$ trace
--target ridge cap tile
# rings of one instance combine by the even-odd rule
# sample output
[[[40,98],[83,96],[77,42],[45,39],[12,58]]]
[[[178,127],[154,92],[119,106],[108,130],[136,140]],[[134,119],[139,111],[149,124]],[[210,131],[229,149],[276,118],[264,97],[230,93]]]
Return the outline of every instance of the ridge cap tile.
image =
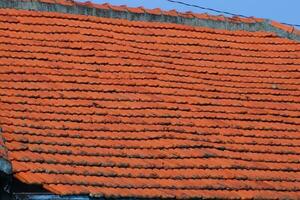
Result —
[[[122,11],[127,12],[128,10],[126,5],[114,6],[116,5],[110,5],[110,8],[113,10]]]
[[[144,14],[145,13],[145,9],[142,7],[134,7],[136,8],[132,7],[127,7],[127,10],[130,12],[141,14]]]
[[[294,31],[295,27],[289,25],[283,24],[273,20],[271,20],[270,24],[275,27],[285,31],[289,33],[292,33]]]
[[[166,11],[166,10],[161,12],[164,12],[162,13],[169,15],[169,16],[173,16],[177,17],[178,15],[178,14],[177,10],[173,9],[171,10]]]
[[[161,9],[159,8],[155,8],[153,9],[145,9],[145,12],[151,14],[157,15],[161,15],[163,13]]]
[[[100,9],[107,10],[111,9],[110,5],[108,4],[94,4],[94,7]]]

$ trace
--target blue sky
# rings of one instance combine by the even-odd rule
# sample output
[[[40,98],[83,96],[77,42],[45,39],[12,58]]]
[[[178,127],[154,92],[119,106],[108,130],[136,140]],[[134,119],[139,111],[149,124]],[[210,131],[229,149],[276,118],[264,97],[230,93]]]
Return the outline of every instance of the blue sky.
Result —
[[[252,16],[271,19],[278,21],[283,22],[294,24],[300,24],[300,0],[181,0],[181,1],[205,7],[208,7],[248,16]],[[200,9],[196,8],[188,7],[168,2],[165,0],[89,0],[97,3],[104,3],[108,2],[114,5],[127,5],[133,7],[143,6],[147,8],[156,8],[158,7],[166,10],[175,9],[179,11],[191,11],[201,13],[208,12]],[[209,12],[209,13],[213,14],[217,14],[215,13]]]

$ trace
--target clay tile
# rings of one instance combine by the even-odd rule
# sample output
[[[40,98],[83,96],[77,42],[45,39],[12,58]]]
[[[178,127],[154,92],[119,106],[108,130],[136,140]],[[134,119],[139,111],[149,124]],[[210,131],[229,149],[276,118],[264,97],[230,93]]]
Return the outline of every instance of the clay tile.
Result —
[[[76,1],[75,4],[80,6],[84,6],[85,3],[84,2],[80,2]]]
[[[255,20],[252,18],[243,17],[239,17],[238,20],[239,22],[248,23],[255,23]]]
[[[127,11],[127,7],[123,5],[121,6],[116,6],[110,5],[110,7],[112,10],[119,11]]]
[[[74,4],[74,1],[72,0],[62,0],[58,2],[56,2],[62,5],[71,6],[75,5]]]
[[[294,33],[298,35],[300,35],[300,30],[299,30],[295,28],[293,32]]]
[[[212,20],[217,21],[224,21],[227,19],[222,15],[217,15],[219,16],[211,15],[208,17]]]
[[[274,21],[271,21],[270,24],[275,27],[290,33],[293,32],[294,28],[294,27],[288,25],[282,24],[278,22]]]
[[[190,14],[178,12],[178,15],[185,18],[193,18],[193,16],[188,15]]]
[[[240,23],[241,22],[241,18],[238,16],[234,16],[229,19],[233,22]]]
[[[87,1],[83,3],[84,6],[89,7],[94,7],[94,5],[91,1]]]
[[[111,9],[111,4],[107,3],[105,3],[101,5],[106,9]]]
[[[250,24],[251,23],[256,23],[257,22],[256,19],[257,18],[255,18],[252,16],[248,18]]]
[[[142,9],[140,8],[142,7],[136,8],[132,8],[128,7],[127,10],[130,12],[134,13],[138,13],[142,14],[146,12]]]
[[[199,13],[194,13],[194,16],[200,19],[210,19],[209,15],[207,13],[197,14]]]
[[[217,21],[217,19],[218,21],[217,16],[212,15],[208,15],[208,18],[211,20]]]
[[[119,7],[124,10],[128,11],[128,7],[125,5],[120,5]]]
[[[137,7],[143,11],[144,14],[146,11],[146,10],[143,6],[139,6],[141,7]]]
[[[94,7],[100,9],[109,10],[110,9],[110,5],[106,3],[104,4],[95,4]]]
[[[223,15],[219,15],[218,18],[218,20],[222,21],[226,21],[226,17]]]
[[[163,11],[164,16],[165,15],[174,16],[178,16],[178,12],[175,10],[171,10],[167,11]]]
[[[45,3],[50,3],[53,4],[57,2],[54,0],[40,0],[40,2]]]
[[[253,17],[253,21],[254,20],[257,22],[263,22],[266,21],[262,18],[257,18]]]
[[[191,11],[188,11],[185,13],[193,18],[197,17],[194,15],[196,14]]]
[[[161,15],[162,13],[161,9],[157,8],[153,9],[147,9],[145,10],[146,12],[147,13],[155,15]]]

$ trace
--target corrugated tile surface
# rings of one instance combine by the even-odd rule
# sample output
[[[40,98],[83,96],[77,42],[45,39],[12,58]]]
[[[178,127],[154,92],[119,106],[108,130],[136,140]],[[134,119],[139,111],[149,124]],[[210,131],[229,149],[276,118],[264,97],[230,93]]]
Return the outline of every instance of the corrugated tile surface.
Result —
[[[227,31],[171,24],[139,22],[62,14],[2,9],[0,15],[0,122],[8,151],[8,157],[12,163],[15,177],[29,184],[41,184],[50,191],[59,194],[86,194],[101,196],[201,198],[260,198],[300,199],[300,193],[300,57],[300,44],[295,41],[281,38],[272,33],[262,32]]]

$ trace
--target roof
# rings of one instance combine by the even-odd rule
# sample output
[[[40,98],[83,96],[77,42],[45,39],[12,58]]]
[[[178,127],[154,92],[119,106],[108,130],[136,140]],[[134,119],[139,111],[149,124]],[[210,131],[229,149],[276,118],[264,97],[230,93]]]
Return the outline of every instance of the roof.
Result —
[[[272,20],[253,17],[248,17],[248,18],[236,16],[232,17],[226,17],[222,15],[215,16],[204,13],[196,13],[190,12],[182,13],[175,10],[165,11],[158,8],[154,9],[146,9],[142,7],[134,8],[128,7],[124,5],[122,6],[114,6],[107,3],[105,4],[94,4],[91,2],[78,2],[71,0],[2,0],[0,3],[0,8],[9,8],[25,10],[45,11],[94,16],[109,18],[125,19],[133,21],[139,21],[173,23],[195,26],[229,30],[260,31],[274,32],[279,36],[300,41],[300,31],[294,27],[286,24],[282,24]]]
[[[11,163],[13,176],[27,184],[39,184],[54,194],[65,195],[88,195],[96,197],[174,198],[281,199],[300,199],[300,193],[300,137],[299,133],[300,115],[300,42],[281,37],[276,32],[240,30],[228,30],[174,23],[143,21],[55,12],[19,10],[9,7],[0,9],[0,119],[1,135],[7,154],[7,160]],[[243,26],[246,22],[237,22]]]

